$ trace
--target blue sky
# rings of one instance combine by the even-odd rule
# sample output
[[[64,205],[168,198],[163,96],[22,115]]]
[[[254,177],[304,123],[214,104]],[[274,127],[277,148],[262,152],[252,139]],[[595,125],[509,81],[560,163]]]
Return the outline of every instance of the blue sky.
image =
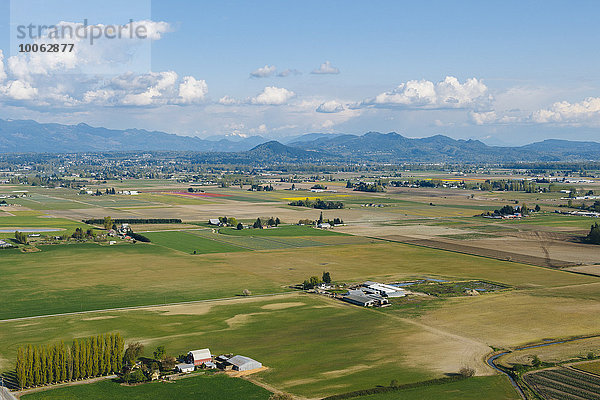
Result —
[[[144,0],[91,2],[14,0],[0,0],[0,49],[3,53],[0,75],[0,118],[29,118],[44,122],[79,123],[118,128],[136,127],[188,135],[260,135],[277,138],[311,132],[338,132],[359,134],[368,131],[395,131],[410,137],[444,134],[457,138],[475,138],[491,144],[522,144],[546,138],[600,141],[600,33],[596,27],[600,4],[595,1],[514,1],[492,2],[470,1],[325,1],[259,1],[151,1]],[[35,55],[17,54],[13,26],[24,17],[38,24],[65,22],[77,24],[87,17],[90,24],[125,24],[131,19],[147,23],[156,35],[141,42],[106,41],[90,46],[77,42],[75,55]]]

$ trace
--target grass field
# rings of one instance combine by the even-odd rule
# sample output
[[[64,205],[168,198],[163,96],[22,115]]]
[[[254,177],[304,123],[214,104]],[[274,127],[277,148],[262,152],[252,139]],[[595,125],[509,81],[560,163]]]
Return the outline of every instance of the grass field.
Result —
[[[50,343],[95,333],[114,331],[116,326],[128,342],[141,340],[148,356],[159,345],[165,345],[169,353],[178,355],[194,348],[209,347],[213,354],[232,353],[246,355],[262,362],[269,370],[254,376],[268,383],[289,392],[313,397],[360,389],[380,384],[387,384],[393,379],[406,383],[442,376],[442,368],[423,367],[411,361],[422,352],[421,342],[423,333],[418,326],[388,318],[385,314],[364,309],[318,296],[295,294],[271,298],[242,298],[237,300],[126,311],[107,312],[0,323],[0,357],[4,360],[13,359],[17,344],[36,343]],[[464,354],[471,351],[472,344],[437,336],[446,350],[457,348],[456,359],[450,367],[455,373],[460,367]],[[2,368],[9,366],[3,363]]]
[[[154,382],[137,386],[124,386],[112,381],[103,381],[95,383],[78,385],[44,391],[22,396],[21,398],[27,400],[93,400],[100,399],[123,400],[160,400],[168,398],[177,399],[200,399],[223,400],[235,399],[256,400],[267,400],[271,392],[242,379],[230,378],[225,375],[220,374],[213,376],[196,376],[178,380],[171,383]]]
[[[345,235],[345,234],[331,230],[316,229],[309,226],[285,225],[274,228],[262,229],[249,229],[239,230],[232,228],[220,228],[219,231],[221,234],[237,236],[273,236],[278,237],[293,236],[297,237],[302,236],[326,236]]]
[[[309,253],[303,248],[299,248],[253,252],[234,252],[193,256],[156,245],[138,243],[134,245],[102,246],[92,244],[43,246],[40,252],[31,253],[5,252],[0,260],[0,272],[3,277],[3,289],[0,293],[0,319],[44,314],[181,301],[228,297],[235,296],[247,288],[256,294],[281,292],[313,275],[319,275],[325,270],[330,271],[335,281],[358,282],[369,279],[387,281],[427,277],[443,277],[457,279],[482,279],[506,284],[515,287],[542,290],[556,286],[584,284],[598,282],[596,278],[495,260],[395,243],[382,243],[312,247]],[[581,297],[595,296],[594,292],[582,290]],[[550,296],[562,293],[557,290],[545,295]],[[565,295],[573,295],[574,288]]]
[[[491,400],[498,400],[521,399],[504,376],[490,376],[488,377],[476,377],[465,380],[439,385],[401,390],[393,392],[358,397],[353,399],[360,400],[442,400],[478,400],[482,399]]]
[[[573,367],[579,370],[591,373],[598,375],[600,375],[600,360],[596,360],[596,361],[581,363],[573,365]]]
[[[239,251],[244,251],[244,248],[198,236],[184,231],[167,231],[165,232],[155,232],[145,233],[144,236],[148,237],[154,244],[166,247],[189,254],[196,252],[196,254],[219,253],[223,253]]]

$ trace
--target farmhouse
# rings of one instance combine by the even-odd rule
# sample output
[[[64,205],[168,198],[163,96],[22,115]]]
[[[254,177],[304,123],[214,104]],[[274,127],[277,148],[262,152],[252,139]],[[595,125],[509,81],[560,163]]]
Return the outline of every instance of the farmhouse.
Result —
[[[176,370],[182,373],[190,373],[194,371],[195,369],[195,364],[181,363],[176,365],[175,370]]]
[[[219,219],[209,219],[209,221],[208,221],[210,225],[212,225],[219,226],[221,223]]]
[[[212,361],[212,356],[209,349],[207,347],[206,349],[194,350],[189,352],[187,356],[187,362],[196,366],[199,366],[205,363]]]
[[[322,222],[324,223],[320,223],[316,226],[319,228],[324,229],[329,229],[331,228],[331,224],[330,224],[326,222]]]
[[[0,240],[0,248],[5,248],[12,247],[12,245],[3,240]]]
[[[236,356],[229,358],[218,366],[223,369],[229,369],[226,367],[231,366],[232,370],[239,371],[247,371],[262,368],[262,363],[245,356],[237,355]]]

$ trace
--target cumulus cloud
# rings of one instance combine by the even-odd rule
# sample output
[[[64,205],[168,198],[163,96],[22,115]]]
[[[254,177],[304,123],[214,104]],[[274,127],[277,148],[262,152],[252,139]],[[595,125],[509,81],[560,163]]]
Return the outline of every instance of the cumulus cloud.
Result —
[[[251,104],[262,105],[280,105],[284,104],[289,100],[295,96],[295,93],[286,89],[273,86],[267,86],[263,91],[255,97],[249,100]]]
[[[130,72],[124,73],[105,71],[103,75],[93,73],[94,67],[132,62],[135,58],[135,50],[149,41],[158,40],[171,29],[169,23],[144,20],[127,23],[124,27],[134,31],[143,25],[145,35],[129,37],[126,29],[121,39],[109,39],[103,36],[97,39],[92,45],[83,38],[52,36],[52,29],[45,36],[35,40],[45,44],[52,43],[75,42],[73,52],[44,53],[40,52],[21,54],[9,57],[6,61],[6,69],[3,55],[0,51],[0,100],[21,101],[26,105],[50,107],[81,106],[92,104],[106,106],[155,106],[167,104],[175,104],[184,105],[197,103],[205,99],[208,89],[206,82],[191,76],[186,76],[180,79],[174,71],[139,73]],[[74,33],[81,23],[61,22],[55,26],[59,29],[70,26]],[[89,32],[94,27],[107,28],[104,24],[86,26]]]
[[[322,63],[319,68],[316,69],[311,72],[313,74],[339,74],[340,70],[337,68],[331,65],[330,61],[325,61],[327,62]]]
[[[16,100],[30,100],[35,98],[38,94],[38,90],[30,85],[29,83],[18,80],[8,82],[8,85],[4,88],[3,92],[10,98]]]
[[[457,78],[448,75],[443,81],[436,83],[425,80],[413,80],[400,84],[396,89],[379,94],[375,98],[364,101],[361,105],[390,106],[398,106],[420,108],[465,108],[483,105],[489,103],[492,98],[488,91],[487,86],[481,81],[475,78],[467,79],[464,83],[460,83]]]
[[[233,105],[240,104],[240,101],[236,99],[229,96],[224,96],[219,99],[218,103],[224,105]]]
[[[340,103],[334,100],[330,100],[332,101],[328,101],[321,104],[317,107],[316,111],[322,113],[336,113],[341,112],[344,110],[344,106]]]
[[[600,98],[596,97],[589,97],[580,102],[572,103],[565,101],[553,103],[549,108],[537,110],[531,114],[530,118],[533,122],[540,123],[572,123],[576,124],[581,123],[600,123]]]
[[[205,80],[197,80],[191,76],[187,76],[183,78],[183,82],[179,86],[179,94],[180,102],[184,104],[189,104],[197,102],[203,100],[208,92],[208,87]]]
[[[261,67],[255,70],[250,73],[250,76],[256,78],[264,78],[272,76],[276,73],[276,67],[274,66],[265,65],[264,67]]]
[[[498,117],[495,111],[481,112],[476,112],[474,111],[470,113],[471,119],[472,117],[473,122],[478,125],[482,125],[492,123],[497,121]]]

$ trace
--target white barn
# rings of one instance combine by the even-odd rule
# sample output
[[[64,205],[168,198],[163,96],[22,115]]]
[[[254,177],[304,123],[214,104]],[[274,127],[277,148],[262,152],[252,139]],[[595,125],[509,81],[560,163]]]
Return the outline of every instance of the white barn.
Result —
[[[237,355],[228,359],[227,362],[232,365],[233,369],[237,371],[246,371],[255,369],[262,368],[262,363],[259,362],[248,357],[243,356]]]

